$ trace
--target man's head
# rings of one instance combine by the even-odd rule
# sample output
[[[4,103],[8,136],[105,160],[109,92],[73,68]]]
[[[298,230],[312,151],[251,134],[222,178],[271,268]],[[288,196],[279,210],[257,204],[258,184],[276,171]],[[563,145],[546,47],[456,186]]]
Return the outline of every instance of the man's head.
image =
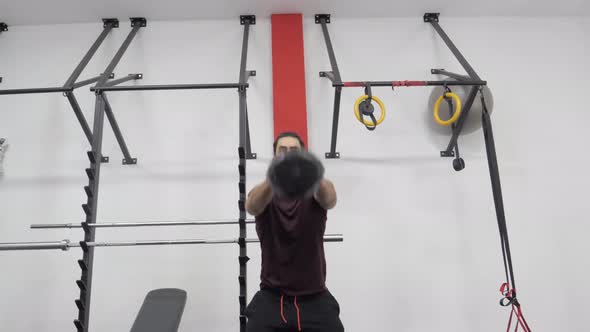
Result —
[[[273,147],[274,155],[291,151],[301,150],[305,149],[305,145],[303,141],[300,136],[296,133],[292,132],[284,132],[279,134],[273,143]]]

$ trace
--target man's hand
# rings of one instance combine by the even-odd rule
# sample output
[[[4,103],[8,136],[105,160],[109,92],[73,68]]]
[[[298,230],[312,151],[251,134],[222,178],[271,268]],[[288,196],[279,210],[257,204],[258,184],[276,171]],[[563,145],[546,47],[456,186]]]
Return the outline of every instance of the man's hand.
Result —
[[[320,183],[318,191],[314,195],[314,197],[319,204],[325,209],[327,210],[331,209],[335,206],[337,201],[337,197],[334,185],[331,181],[326,179],[322,179]]]
[[[269,181],[264,181],[255,187],[250,191],[246,200],[245,206],[248,213],[254,216],[258,216],[265,210],[267,205],[271,202],[273,196],[273,192],[268,182]]]

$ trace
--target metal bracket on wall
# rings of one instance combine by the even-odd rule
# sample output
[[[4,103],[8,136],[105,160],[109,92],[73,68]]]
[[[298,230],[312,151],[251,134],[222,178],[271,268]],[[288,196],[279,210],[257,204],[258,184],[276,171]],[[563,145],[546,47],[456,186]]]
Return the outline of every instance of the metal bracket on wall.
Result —
[[[146,27],[147,25],[147,21],[145,17],[130,17],[131,27]]]
[[[462,81],[469,81],[472,79],[468,76],[446,71],[447,70],[441,69],[431,69],[431,74],[436,75],[444,75],[457,80]]]
[[[424,22],[430,23],[431,22],[437,22],[439,21],[439,17],[440,13],[425,13],[423,19],[424,17]]]
[[[256,23],[256,16],[254,15],[241,15],[240,18],[240,23],[241,25],[245,25],[247,21],[250,25],[255,25]]]
[[[440,156],[443,157],[454,157],[455,155],[454,151],[440,151]]]
[[[330,23],[330,14],[316,14],[315,17],[315,22],[316,24],[320,24],[322,23],[322,19],[325,23]]]
[[[123,159],[122,162],[123,165],[133,165],[137,164],[137,158],[132,158],[130,159]]]
[[[105,84],[105,86],[113,86],[129,81],[134,80],[138,80],[143,79],[143,74],[139,73],[135,73],[133,74],[128,74],[127,76],[120,78],[116,80],[108,81]],[[113,76],[113,74],[110,75]]]
[[[327,78],[334,83],[335,81],[335,77],[332,71],[322,71],[318,73],[321,78]]]
[[[256,71],[252,70],[254,71],[247,71],[246,76],[246,80],[250,77],[255,77],[256,75]]]
[[[335,153],[327,152],[325,154],[325,158],[328,159],[339,159],[340,157],[340,156],[339,152],[333,152]]]
[[[109,25],[113,28],[119,28],[119,20],[116,18],[104,18],[102,19],[103,23],[103,27],[105,28],[109,26]]]

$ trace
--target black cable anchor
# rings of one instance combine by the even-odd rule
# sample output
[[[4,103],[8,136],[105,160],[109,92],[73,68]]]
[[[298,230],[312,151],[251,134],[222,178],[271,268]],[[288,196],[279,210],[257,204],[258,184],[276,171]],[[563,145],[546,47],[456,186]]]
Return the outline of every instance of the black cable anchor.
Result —
[[[367,129],[371,131],[375,130],[377,126],[383,121],[384,113],[383,106],[381,110],[383,114],[379,120],[374,115],[375,108],[372,103],[374,99],[381,106],[380,102],[377,98],[372,95],[371,84],[367,82],[364,84],[365,88],[365,96],[360,97],[359,100],[362,98],[362,101],[357,101],[358,106],[355,106],[355,114],[360,122],[364,124]],[[371,119],[371,122],[364,119],[365,115]]]

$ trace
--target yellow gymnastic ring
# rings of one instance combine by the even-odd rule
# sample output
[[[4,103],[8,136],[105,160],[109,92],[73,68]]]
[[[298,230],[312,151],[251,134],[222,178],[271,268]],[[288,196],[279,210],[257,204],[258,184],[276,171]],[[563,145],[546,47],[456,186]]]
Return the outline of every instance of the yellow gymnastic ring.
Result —
[[[434,106],[434,118],[436,122],[440,125],[444,126],[448,126],[457,121],[461,113],[461,101],[458,95],[454,93],[450,92],[446,92],[444,95],[439,97]],[[448,120],[441,120],[439,113],[439,109],[441,103],[445,97],[451,97],[455,101],[456,109],[452,117]]]
[[[358,121],[363,123],[367,126],[372,127],[379,125],[384,121],[386,110],[385,112],[385,107],[382,101],[377,97],[376,96],[372,96],[372,100],[374,100],[379,106],[381,110],[381,114],[375,125],[373,121],[362,118],[361,119],[359,108],[360,103],[365,100],[368,99],[368,95],[363,95],[358,98],[355,103],[354,108],[354,112],[356,117]]]

